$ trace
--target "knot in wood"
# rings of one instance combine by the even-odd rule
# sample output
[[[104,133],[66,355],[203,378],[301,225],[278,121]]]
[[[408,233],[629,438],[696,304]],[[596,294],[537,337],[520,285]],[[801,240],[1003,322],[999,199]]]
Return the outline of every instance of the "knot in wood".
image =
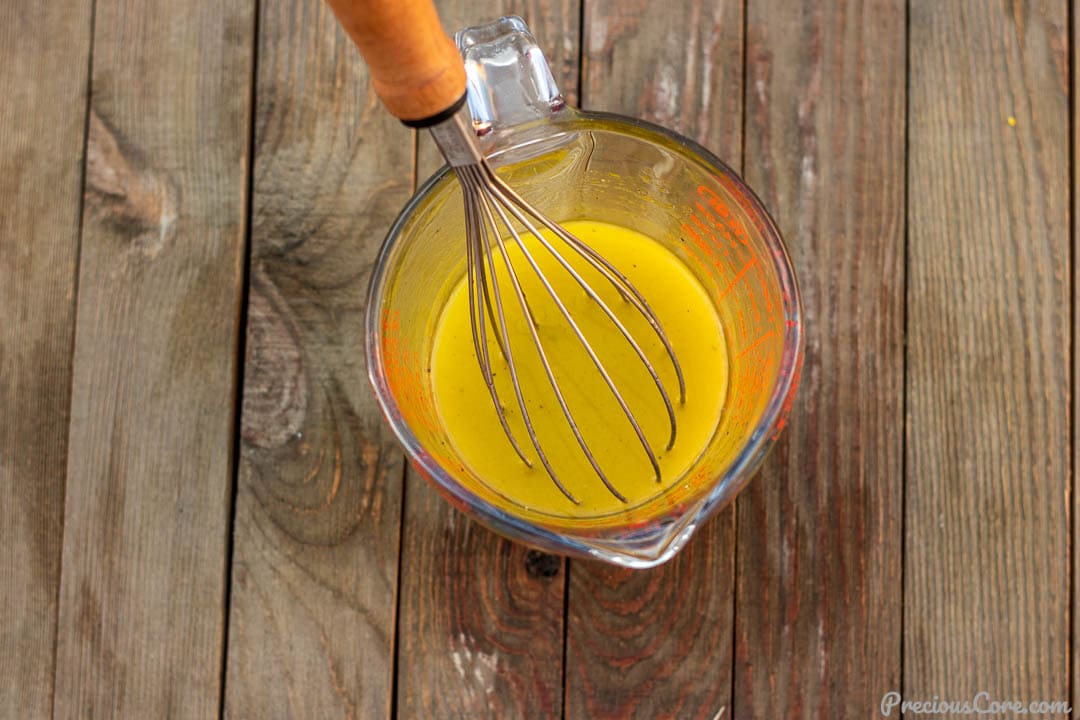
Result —
[[[556,576],[559,572],[561,561],[558,557],[550,554],[535,550],[529,550],[526,555],[525,564],[527,573],[532,577],[537,578],[550,578]]]

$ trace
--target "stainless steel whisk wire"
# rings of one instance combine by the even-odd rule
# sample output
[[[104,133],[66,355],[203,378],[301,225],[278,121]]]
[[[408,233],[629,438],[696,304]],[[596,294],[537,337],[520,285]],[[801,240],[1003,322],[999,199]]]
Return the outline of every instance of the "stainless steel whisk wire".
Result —
[[[629,303],[644,317],[660,341],[674,369],[679,387],[679,403],[685,403],[685,383],[682,370],[669,340],[658,319],[639,291],[605,258],[535,208],[499,178],[480,151],[463,109],[447,120],[430,128],[440,149],[458,177],[464,195],[467,253],[467,280],[472,337],[477,360],[503,430],[517,455],[528,467],[534,467],[512,431],[494,381],[488,341],[487,321],[492,325],[497,346],[506,363],[517,404],[531,444],[550,479],[573,504],[581,503],[558,477],[538,437],[524,397],[510,339],[501,290],[496,276],[494,248],[503,264],[545,374],[563,414],[580,449],[608,491],[623,503],[629,502],[607,476],[590,449],[566,401],[545,348],[529,302],[508,251],[509,241],[500,230],[500,222],[602,377],[648,457],[657,483],[662,482],[659,462],[636,417],[587,338],[525,244],[513,221],[517,222],[540,243],[585,292],[630,345],[650,375],[666,409],[670,430],[666,451],[673,447],[676,437],[676,418],[670,395],[639,343],[597,292],[539,230],[545,227],[611,284],[623,300]]]

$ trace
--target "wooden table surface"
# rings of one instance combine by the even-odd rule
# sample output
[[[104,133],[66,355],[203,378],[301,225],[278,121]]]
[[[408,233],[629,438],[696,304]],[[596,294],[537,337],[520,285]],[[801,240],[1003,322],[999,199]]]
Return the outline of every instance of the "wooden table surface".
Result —
[[[501,540],[450,508],[409,468],[380,417],[367,384],[361,343],[367,276],[387,228],[415,187],[440,163],[431,145],[381,111],[360,60],[320,0],[6,0],[0,7],[0,492],[0,718],[874,718],[892,691],[909,701],[1061,701],[1080,706],[1075,473],[1077,462],[1076,142],[1080,20],[1063,0],[621,0],[439,2],[441,17],[451,29],[513,11],[528,19],[572,103],[651,119],[696,139],[740,170],[778,219],[801,280],[808,338],[802,386],[787,430],[754,481],[670,564],[640,573],[547,556]]]

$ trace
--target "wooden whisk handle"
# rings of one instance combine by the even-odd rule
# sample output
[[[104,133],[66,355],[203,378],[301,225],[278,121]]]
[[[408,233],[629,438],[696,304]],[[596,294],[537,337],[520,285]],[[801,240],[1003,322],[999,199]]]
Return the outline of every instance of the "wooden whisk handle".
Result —
[[[390,112],[408,125],[423,126],[450,113],[460,105],[466,90],[466,77],[462,59],[455,45],[443,30],[432,0],[326,0],[346,31],[358,47],[369,67],[375,91]]]

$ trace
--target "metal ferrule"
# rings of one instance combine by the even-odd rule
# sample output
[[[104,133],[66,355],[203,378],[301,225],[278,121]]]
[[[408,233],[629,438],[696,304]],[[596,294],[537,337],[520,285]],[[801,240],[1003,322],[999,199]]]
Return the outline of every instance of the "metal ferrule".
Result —
[[[438,147],[450,166],[457,167],[479,164],[482,160],[483,156],[477,144],[468,108],[463,104],[450,118],[436,125],[432,125],[429,129]]]

